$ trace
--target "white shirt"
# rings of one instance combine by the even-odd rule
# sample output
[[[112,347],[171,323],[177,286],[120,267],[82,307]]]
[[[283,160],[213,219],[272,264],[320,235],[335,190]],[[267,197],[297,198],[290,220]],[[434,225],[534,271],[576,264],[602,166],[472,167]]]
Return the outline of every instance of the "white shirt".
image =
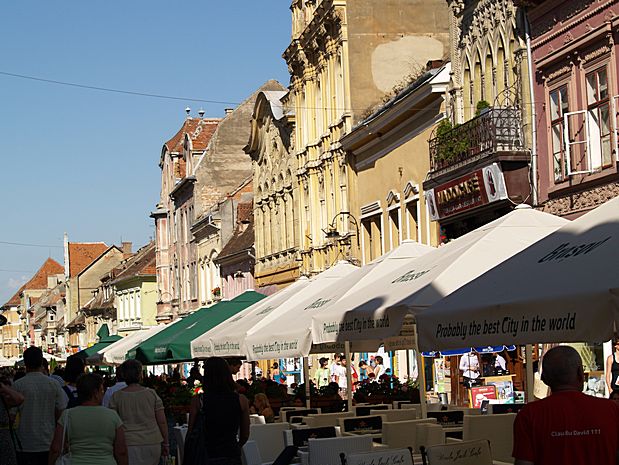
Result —
[[[497,367],[503,369],[501,370],[506,370],[506,361],[500,354],[496,354],[496,357],[494,367]]]
[[[463,355],[460,360],[459,369],[463,371],[463,376],[468,378],[475,379],[480,376],[479,370],[480,366],[478,356],[474,353],[471,352]]]
[[[107,389],[104,395],[102,402],[102,406],[107,407],[109,407],[109,404],[113,394],[118,391],[128,386],[125,382],[121,381],[122,382],[116,382],[115,385]]]
[[[335,373],[334,373],[338,378],[337,382],[340,389],[346,389],[347,387],[347,371],[345,366],[341,365],[337,365],[335,369]]]
[[[386,374],[386,370],[383,364],[376,364],[374,368],[375,380],[378,381],[382,375]]]

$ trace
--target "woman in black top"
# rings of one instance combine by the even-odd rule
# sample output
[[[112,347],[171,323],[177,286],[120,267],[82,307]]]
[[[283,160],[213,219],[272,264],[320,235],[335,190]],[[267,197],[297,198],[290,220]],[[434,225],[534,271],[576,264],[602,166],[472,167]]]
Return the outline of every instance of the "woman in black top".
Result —
[[[606,364],[606,382],[607,388],[609,393],[615,390],[619,390],[619,338],[614,338],[613,343],[612,354],[607,357]]]
[[[241,465],[241,448],[246,443],[249,436],[249,404],[247,399],[236,392],[237,386],[233,379],[227,362],[223,358],[213,357],[206,360],[204,366],[204,394],[200,397],[195,396],[192,402],[188,427],[188,435],[193,427],[200,408],[203,409],[205,424],[205,441],[208,458],[207,465]]]

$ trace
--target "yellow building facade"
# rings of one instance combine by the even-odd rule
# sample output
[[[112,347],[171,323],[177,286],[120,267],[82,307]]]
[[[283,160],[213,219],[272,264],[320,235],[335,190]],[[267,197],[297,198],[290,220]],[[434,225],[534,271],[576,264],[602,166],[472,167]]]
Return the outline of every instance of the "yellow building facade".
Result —
[[[289,100],[295,115],[295,125],[293,151],[297,161],[297,181],[299,188],[299,256],[304,274],[312,274],[322,271],[342,259],[360,260],[352,211],[357,186],[350,162],[339,141],[355,124],[399,84],[423,68],[428,60],[440,59],[445,53],[448,35],[447,9],[443,0],[390,0],[382,2],[371,0],[326,0],[318,1],[296,0],[292,2],[292,42],[283,54],[291,75]],[[338,231],[337,239],[329,232]]]
[[[422,184],[430,167],[428,141],[436,125],[445,115],[445,93],[449,84],[450,65],[437,63],[435,67],[430,69],[370,116],[360,122],[341,142],[351,160],[358,187],[353,214],[358,220],[362,264],[366,264],[383,254],[395,248],[405,240],[411,240],[428,245],[436,246],[439,240],[437,224],[432,224],[425,201]]]

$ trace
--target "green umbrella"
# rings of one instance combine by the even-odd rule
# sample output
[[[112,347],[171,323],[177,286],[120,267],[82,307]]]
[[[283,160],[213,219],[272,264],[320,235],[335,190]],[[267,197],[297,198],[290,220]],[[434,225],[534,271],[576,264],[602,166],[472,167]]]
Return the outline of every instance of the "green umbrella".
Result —
[[[80,351],[75,354],[76,356],[84,359],[85,360],[90,357],[96,355],[100,351],[111,344],[121,339],[121,336],[115,335],[111,336],[107,335],[104,339],[97,343],[92,346]]]
[[[145,364],[166,364],[192,360],[190,345],[191,341],[243,310],[266,297],[265,295],[252,291],[247,291],[229,301],[222,301],[210,307],[200,309],[165,329],[143,342],[134,349],[128,352],[127,358],[134,357]]]

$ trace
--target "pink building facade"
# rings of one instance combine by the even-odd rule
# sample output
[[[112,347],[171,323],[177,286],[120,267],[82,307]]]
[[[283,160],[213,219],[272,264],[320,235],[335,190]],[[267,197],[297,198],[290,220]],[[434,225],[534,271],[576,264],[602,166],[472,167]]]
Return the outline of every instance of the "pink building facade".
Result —
[[[619,9],[615,1],[601,0],[540,0],[527,2],[531,37],[532,62],[534,69],[534,104],[536,116],[538,166],[539,206],[545,211],[572,219],[577,217],[619,194],[619,176],[617,172],[618,138],[619,71],[617,57],[617,42],[619,38]]]
[[[196,181],[194,174],[195,166],[204,153],[209,142],[219,123],[220,119],[204,119],[201,114],[199,118],[187,117],[180,130],[163,146],[159,165],[162,172],[160,198],[155,210],[150,215],[155,220],[156,234],[156,272],[158,288],[157,317],[158,321],[168,321],[198,308],[197,289],[197,269],[194,260],[196,255],[192,241],[191,226],[194,221],[194,203],[193,188]]]

